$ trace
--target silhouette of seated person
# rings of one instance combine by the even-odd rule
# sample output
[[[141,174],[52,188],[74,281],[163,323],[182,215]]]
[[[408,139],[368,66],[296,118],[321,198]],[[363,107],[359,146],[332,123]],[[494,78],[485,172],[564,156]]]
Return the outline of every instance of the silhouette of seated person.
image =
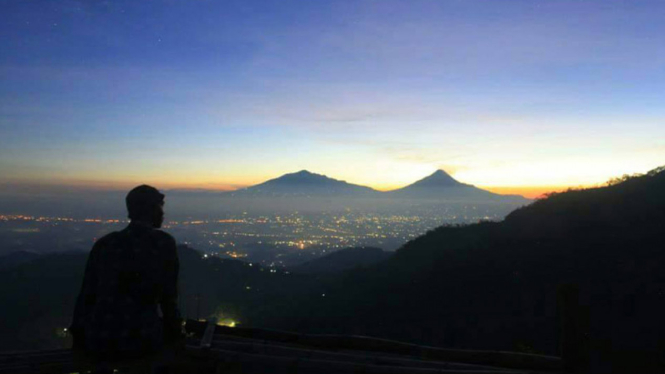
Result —
[[[130,222],[123,230],[111,233],[97,240],[88,257],[82,287],[76,303],[73,320],[70,330],[74,339],[74,349],[98,359],[109,360],[146,357],[158,352],[169,346],[179,346],[183,343],[182,322],[177,306],[177,288],[179,265],[174,237],[160,230],[163,220],[164,195],[151,186],[141,185],[131,190],[125,198]]]

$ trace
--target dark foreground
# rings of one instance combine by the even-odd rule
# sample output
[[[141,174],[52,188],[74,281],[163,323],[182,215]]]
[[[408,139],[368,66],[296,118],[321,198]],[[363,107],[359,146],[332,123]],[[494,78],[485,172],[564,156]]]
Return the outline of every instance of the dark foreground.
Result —
[[[469,374],[486,373],[563,372],[564,362],[557,357],[508,352],[456,350],[436,348],[365,337],[333,335],[309,335],[257,329],[232,328],[217,326],[212,322],[206,323],[189,320],[186,327],[190,335],[185,349],[167,359],[161,357],[162,372],[175,373],[393,373],[464,373]],[[68,350],[51,350],[47,351],[9,352],[0,354],[0,373],[58,373],[87,372],[97,369],[116,370],[127,373],[143,373],[152,371],[152,363],[147,360],[134,360],[108,364],[96,364]]]

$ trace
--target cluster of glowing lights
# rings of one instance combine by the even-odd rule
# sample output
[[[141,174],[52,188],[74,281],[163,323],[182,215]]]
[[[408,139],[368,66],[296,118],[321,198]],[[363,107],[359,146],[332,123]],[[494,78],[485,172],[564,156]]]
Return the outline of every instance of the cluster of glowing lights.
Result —
[[[120,223],[128,223],[128,220],[112,219],[89,218],[77,219],[69,217],[54,217],[40,216],[38,217],[26,215],[0,215],[0,221],[25,221],[48,222],[74,222],[97,223],[111,224]]]
[[[248,256],[247,254],[239,252],[233,251],[226,251],[225,254],[233,258],[244,258]]]

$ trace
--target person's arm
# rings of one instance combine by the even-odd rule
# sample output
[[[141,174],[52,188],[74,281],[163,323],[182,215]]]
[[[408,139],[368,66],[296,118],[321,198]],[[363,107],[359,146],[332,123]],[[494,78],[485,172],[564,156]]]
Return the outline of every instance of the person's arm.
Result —
[[[77,349],[84,347],[84,320],[90,314],[97,299],[97,291],[98,273],[97,260],[101,245],[99,240],[94,245],[88,256],[81,289],[75,306],[72,323],[69,329],[74,341],[73,348]]]
[[[166,257],[165,262],[165,269],[164,290],[160,302],[160,306],[163,314],[163,318],[165,337],[166,341],[171,342],[180,340],[183,336],[182,331],[182,320],[178,308],[178,284],[179,262],[175,240],[169,235],[165,235],[162,245],[162,249],[165,253]]]

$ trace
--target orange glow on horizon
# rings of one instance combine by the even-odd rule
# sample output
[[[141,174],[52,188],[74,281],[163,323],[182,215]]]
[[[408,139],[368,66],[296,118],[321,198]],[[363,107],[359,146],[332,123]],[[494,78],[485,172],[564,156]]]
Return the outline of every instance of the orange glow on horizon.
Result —
[[[541,197],[545,194],[552,192],[562,192],[567,190],[570,188],[584,188],[590,186],[514,186],[476,186],[476,187],[495,193],[505,195],[521,195],[527,198],[533,199]],[[384,192],[398,189],[405,186],[383,186],[369,186],[377,190]]]
[[[527,198],[533,199],[537,198],[542,197],[546,194],[552,192],[562,192],[568,190],[572,186],[532,186],[510,187],[494,187],[486,186],[482,187],[478,187],[489,191],[495,193],[505,195],[521,195]],[[573,188],[584,188],[584,186],[577,186]]]
[[[98,190],[116,190],[123,191],[128,190],[140,184],[150,184],[163,191],[178,189],[217,191],[232,191],[262,183],[276,177],[271,176],[263,178],[252,177],[251,180],[215,181],[208,179],[195,179],[183,180],[178,178],[166,180],[162,179],[147,178],[143,180],[129,180],[115,179],[107,180],[85,179],[52,179],[47,181],[34,179],[15,180],[16,185],[37,186],[41,189],[51,187]],[[578,188],[591,187],[591,185],[571,185],[533,186],[526,185],[518,186],[491,186],[476,184],[476,187],[500,194],[515,194],[530,198],[538,198],[549,192],[560,192],[572,188]],[[367,184],[347,179],[348,183],[363,185],[384,192],[402,188],[416,181],[414,180],[401,184]]]
[[[50,183],[39,183],[43,187],[51,186],[54,187],[62,187],[79,188],[97,190],[128,190],[139,184],[147,184],[152,185],[161,190],[166,191],[176,189],[183,189],[217,191],[221,192],[226,191],[231,191],[251,186],[255,184],[225,183],[183,183],[160,181],[149,181],[151,180],[132,182],[102,181],[78,181],[74,180],[68,181],[53,181]],[[570,188],[582,188],[586,186],[480,186],[477,187],[499,194],[514,194],[521,195],[528,198],[537,198],[548,192],[559,192],[564,191]],[[405,187],[407,185],[367,185],[367,186],[382,192],[390,191]],[[34,184],[27,181],[19,182],[19,184],[29,185]]]

